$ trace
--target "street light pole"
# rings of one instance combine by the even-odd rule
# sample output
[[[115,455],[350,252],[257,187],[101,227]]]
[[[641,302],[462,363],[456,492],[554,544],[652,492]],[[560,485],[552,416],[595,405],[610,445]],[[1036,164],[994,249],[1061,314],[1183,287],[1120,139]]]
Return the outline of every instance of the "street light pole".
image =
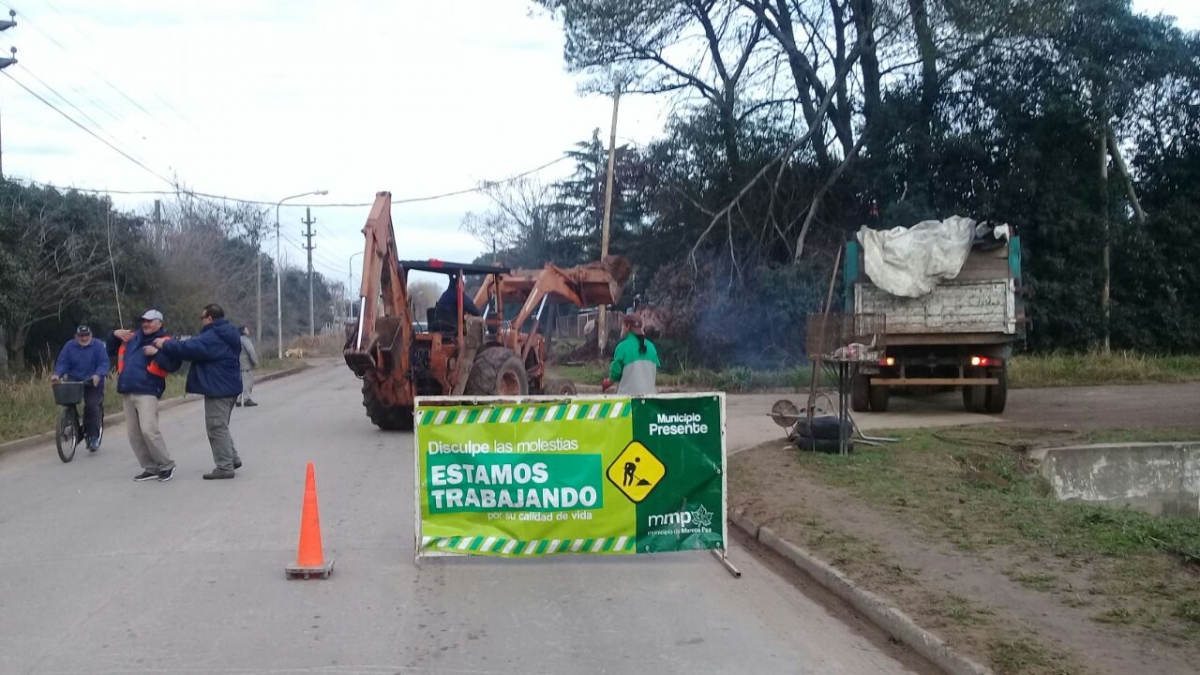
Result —
[[[278,359],[283,359],[282,338],[282,309],[281,278],[282,273],[280,231],[280,208],[285,201],[311,195],[325,195],[329,193],[325,190],[318,190],[285,197],[277,203],[275,224],[276,236],[276,259],[277,311],[277,355]]]

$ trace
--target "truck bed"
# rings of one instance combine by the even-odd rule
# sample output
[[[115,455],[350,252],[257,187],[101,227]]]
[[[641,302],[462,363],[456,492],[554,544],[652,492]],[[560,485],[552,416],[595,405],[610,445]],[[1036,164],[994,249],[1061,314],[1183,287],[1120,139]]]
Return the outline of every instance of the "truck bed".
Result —
[[[1008,245],[989,251],[972,251],[957,278],[942,282],[929,294],[918,299],[894,296],[876,287],[863,272],[855,274],[853,280],[852,306],[857,314],[877,314],[885,316],[888,344],[979,344],[1008,342],[1016,338],[1020,330],[1022,319],[1016,297],[1016,286],[1012,272]]]

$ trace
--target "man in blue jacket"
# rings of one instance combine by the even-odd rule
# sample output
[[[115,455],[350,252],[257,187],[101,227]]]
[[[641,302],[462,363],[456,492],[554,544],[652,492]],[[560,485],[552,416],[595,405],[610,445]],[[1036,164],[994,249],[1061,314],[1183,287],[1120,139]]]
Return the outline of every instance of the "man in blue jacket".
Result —
[[[240,365],[241,342],[238,329],[226,319],[223,309],[219,305],[211,304],[204,308],[201,318],[203,328],[197,337],[181,341],[155,340],[154,346],[169,357],[193,362],[186,381],[186,391],[204,396],[206,428],[216,468],[202,477],[207,480],[235,478],[235,472],[242,464],[229,430],[229,422],[236,400],[242,389]]]
[[[165,390],[168,374],[181,368],[182,362],[158,353],[152,342],[157,339],[170,339],[163,329],[163,314],[157,310],[149,309],[140,318],[140,330],[119,329],[113,332],[112,346],[118,357],[118,392],[122,397],[129,442],[143,471],[134,478],[139,482],[155,479],[164,482],[171,480],[175,466],[158,426],[159,401]]]
[[[104,345],[94,340],[90,327],[81,324],[76,330],[75,338],[65,344],[57,359],[52,382],[57,382],[66,377],[69,381],[85,382],[84,393],[84,431],[89,451],[96,452],[100,447],[102,436],[104,385],[109,368],[109,359]]]

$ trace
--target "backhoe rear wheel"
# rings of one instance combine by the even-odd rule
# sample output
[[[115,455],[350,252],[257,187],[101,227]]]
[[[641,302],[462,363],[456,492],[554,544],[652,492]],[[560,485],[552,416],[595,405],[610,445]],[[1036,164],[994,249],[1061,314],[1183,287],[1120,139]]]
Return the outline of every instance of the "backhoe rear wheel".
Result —
[[[375,425],[382,429],[390,431],[411,431],[413,427],[413,408],[404,406],[388,406],[379,400],[373,387],[369,381],[364,380],[362,389],[363,395],[363,404],[366,408],[368,416]]]
[[[503,347],[490,347],[476,355],[464,391],[467,395],[490,396],[522,396],[528,394],[528,384],[526,371],[519,356],[513,351]]]

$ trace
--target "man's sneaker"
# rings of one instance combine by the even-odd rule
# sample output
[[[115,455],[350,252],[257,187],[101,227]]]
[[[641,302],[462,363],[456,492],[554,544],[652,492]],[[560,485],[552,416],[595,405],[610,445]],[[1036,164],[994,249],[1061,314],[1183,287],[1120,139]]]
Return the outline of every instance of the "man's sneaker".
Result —
[[[235,401],[235,407],[242,407],[242,405],[243,405],[241,401]]]
[[[203,474],[203,479],[208,480],[231,479],[235,477],[234,471],[217,468],[209,473]]]
[[[141,482],[153,479],[157,479],[159,476],[159,472],[148,471],[144,471],[140,474],[135,476],[134,481]]]
[[[252,400],[247,400],[244,404],[245,407],[254,407],[258,406],[258,404]]]
[[[88,451],[93,453],[98,451],[100,448],[100,441],[97,439],[92,439],[87,442]]]
[[[243,463],[239,460],[235,460],[233,464],[234,469],[240,469],[243,465]]]
[[[161,471],[157,475],[159,482],[165,482],[171,480],[173,473],[174,467]]]

